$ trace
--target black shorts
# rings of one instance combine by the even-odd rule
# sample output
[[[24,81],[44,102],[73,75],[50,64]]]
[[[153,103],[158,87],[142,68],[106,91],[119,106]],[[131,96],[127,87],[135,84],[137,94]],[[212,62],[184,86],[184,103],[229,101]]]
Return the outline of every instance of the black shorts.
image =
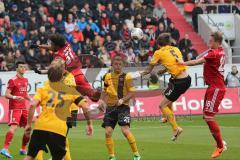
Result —
[[[126,125],[130,126],[131,117],[130,114],[130,107],[126,105],[120,105],[122,106],[114,107],[107,107],[104,117],[102,127],[104,128],[108,126],[109,126],[114,129],[117,123],[121,126],[126,126]]]
[[[188,77],[180,79],[174,79],[170,78],[169,82],[168,87],[165,91],[164,94],[167,99],[173,102],[177,100],[183,93],[185,93],[190,86],[191,84],[191,78],[189,75]]]
[[[62,160],[66,153],[66,137],[63,136],[55,133],[46,131],[38,130],[34,130],[31,136],[30,142],[28,147],[28,151],[27,155],[32,157],[35,158],[40,150],[42,150],[46,152],[48,152],[46,145],[47,146],[48,146],[52,156],[52,160]]]

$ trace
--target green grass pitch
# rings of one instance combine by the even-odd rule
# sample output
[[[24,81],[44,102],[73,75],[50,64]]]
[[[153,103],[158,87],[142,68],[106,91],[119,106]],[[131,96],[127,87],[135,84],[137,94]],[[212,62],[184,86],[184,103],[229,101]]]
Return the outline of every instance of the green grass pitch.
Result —
[[[211,160],[210,156],[215,146],[214,141],[208,129],[201,116],[195,116],[190,119],[189,118],[178,118],[178,123],[183,127],[184,131],[183,133],[176,142],[171,142],[171,130],[169,125],[160,123],[158,120],[133,120],[131,128],[136,138],[141,156],[142,156],[142,160]],[[107,160],[108,157],[104,139],[104,129],[100,127],[102,121],[95,121],[94,124],[95,128],[93,137],[87,137],[85,134],[85,122],[79,122],[77,128],[71,129],[69,135],[72,160]],[[219,160],[240,160],[240,115],[219,115],[217,117],[222,133],[222,135],[228,144],[228,150],[222,154]],[[113,137],[114,137],[116,154],[118,160],[131,160],[132,156],[130,148],[126,140],[121,133],[119,127],[116,127]],[[21,160],[24,158],[18,155],[23,129],[18,129],[16,134],[10,147],[10,153],[14,156],[14,160]],[[3,145],[5,134],[8,128],[6,124],[0,124],[0,144]],[[45,155],[44,159],[48,159],[49,155]],[[4,157],[0,156],[0,160],[4,160]]]

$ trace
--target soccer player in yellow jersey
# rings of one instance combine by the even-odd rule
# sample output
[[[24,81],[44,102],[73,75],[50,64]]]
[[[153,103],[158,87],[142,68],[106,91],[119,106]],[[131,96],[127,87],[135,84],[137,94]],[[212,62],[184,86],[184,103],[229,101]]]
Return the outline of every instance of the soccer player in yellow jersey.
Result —
[[[78,106],[79,106],[83,109],[84,115],[87,120],[87,134],[92,136],[93,132],[93,128],[92,123],[90,119],[89,111],[86,100],[75,90],[75,87],[65,85],[61,80],[62,80],[65,70],[61,69],[62,65],[51,65],[48,71],[48,76],[49,82],[45,83],[45,84],[42,88],[38,89],[33,101],[29,110],[28,123],[26,127],[25,133],[29,136],[31,129],[31,125],[35,109],[37,105],[42,105],[42,111],[38,119],[36,120],[34,129],[32,133],[27,156],[24,160],[33,160],[36,156],[39,150],[46,150],[47,145],[52,155],[52,160],[62,160],[66,152],[66,142],[67,126],[66,122],[71,113],[70,107],[73,102]]]
[[[166,72],[167,72],[172,76],[169,80],[168,88],[166,89],[164,93],[164,97],[160,104],[160,109],[163,114],[163,116],[167,118],[167,120],[171,125],[173,129],[173,135],[171,139],[174,141],[178,138],[178,136],[182,133],[183,129],[177,125],[175,117],[172,108],[172,103],[176,101],[182,94],[186,92],[186,90],[190,87],[191,83],[191,78],[188,74],[187,71],[187,67],[182,65],[178,64],[178,59],[182,59],[182,53],[177,47],[171,46],[171,38],[170,34],[166,33],[163,33],[158,37],[157,42],[160,48],[156,51],[155,52],[150,62],[150,65],[143,71],[139,73],[143,76],[148,74],[153,70],[154,66],[159,64],[165,67],[165,70],[160,71],[159,73],[162,74]]]
[[[104,76],[104,87],[99,104],[99,108],[100,107],[106,106],[106,110],[102,126],[105,128],[105,136],[106,146],[108,150],[109,156],[109,160],[116,160],[114,149],[114,143],[112,137],[113,131],[117,123],[121,126],[122,133],[127,139],[131,147],[134,156],[133,160],[140,160],[141,158],[138,152],[136,141],[133,135],[130,130],[130,119],[131,121],[130,112],[129,101],[134,95],[135,89],[133,85],[132,76],[131,78],[130,74],[123,73],[122,69],[124,65],[124,60],[121,56],[117,55],[112,59],[112,71]]]

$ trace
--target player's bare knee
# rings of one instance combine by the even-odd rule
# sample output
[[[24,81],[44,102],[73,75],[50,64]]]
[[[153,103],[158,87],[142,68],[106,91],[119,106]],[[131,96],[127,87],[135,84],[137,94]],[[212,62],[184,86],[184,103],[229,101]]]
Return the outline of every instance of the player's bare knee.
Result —
[[[114,131],[110,128],[106,128],[105,130],[105,134],[106,138],[108,138],[112,136],[112,132]]]
[[[123,126],[125,127],[121,127],[122,132],[125,137],[127,137],[128,134],[131,133],[129,127],[127,126]]]
[[[15,133],[18,127],[17,125],[11,125],[9,129],[10,132]]]

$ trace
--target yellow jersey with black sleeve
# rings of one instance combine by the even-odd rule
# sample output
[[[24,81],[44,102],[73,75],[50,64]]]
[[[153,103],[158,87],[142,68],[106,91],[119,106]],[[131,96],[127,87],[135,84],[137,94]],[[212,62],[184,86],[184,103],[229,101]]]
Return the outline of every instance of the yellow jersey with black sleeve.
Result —
[[[108,106],[115,106],[117,103],[119,99],[119,94],[121,93],[124,98],[129,92],[133,92],[136,90],[133,84],[133,80],[130,74],[120,73],[122,74],[117,74],[113,72],[105,74],[104,79],[104,91],[107,95],[107,97],[106,102]],[[119,86],[119,78],[121,81],[121,77],[119,77],[123,74],[125,74],[124,78],[123,82],[124,81],[122,88],[122,91],[120,91]],[[129,101],[128,101],[123,104],[128,105],[129,105]]]
[[[39,105],[43,106],[42,107],[42,111],[35,123],[34,129],[36,130],[40,130],[47,131],[62,135],[62,136],[66,136],[67,132],[67,127],[66,123],[67,117],[71,116],[71,104],[74,103],[78,106],[82,106],[84,104],[82,103],[87,103],[86,99],[80,95],[79,95],[78,91],[76,91],[75,87],[69,86],[68,86],[63,83],[65,81],[51,83],[47,81],[42,88],[39,88],[36,93],[34,97],[35,100],[39,101]]]
[[[181,52],[177,47],[166,45],[168,46],[161,47],[159,50],[155,51],[155,52],[150,62],[151,66],[152,65],[160,64],[164,66],[169,74],[174,78],[181,74],[183,71],[187,70],[187,67],[183,65],[179,65],[177,62],[177,58],[181,60],[183,59],[183,57]]]

